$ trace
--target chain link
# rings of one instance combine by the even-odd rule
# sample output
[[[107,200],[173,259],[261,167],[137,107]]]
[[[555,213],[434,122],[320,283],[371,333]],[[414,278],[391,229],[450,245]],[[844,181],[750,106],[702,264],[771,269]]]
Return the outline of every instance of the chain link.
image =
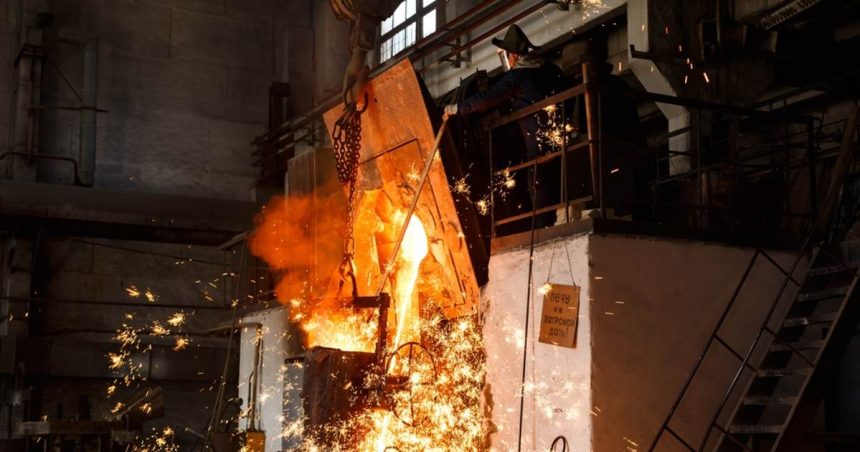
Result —
[[[334,124],[332,139],[333,148],[336,160],[336,167],[340,183],[348,185],[346,221],[346,226],[343,245],[344,253],[341,269],[342,280],[348,278],[352,279],[353,295],[357,295],[357,285],[352,260],[354,253],[354,238],[355,204],[357,177],[361,146],[361,115],[364,110],[359,110],[353,105],[347,105],[341,116]]]

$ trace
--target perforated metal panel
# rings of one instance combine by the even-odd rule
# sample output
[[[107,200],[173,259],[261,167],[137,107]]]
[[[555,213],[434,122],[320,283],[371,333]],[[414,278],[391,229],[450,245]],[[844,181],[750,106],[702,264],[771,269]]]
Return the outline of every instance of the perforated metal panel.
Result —
[[[361,290],[376,291],[381,277],[377,259],[377,243],[373,233],[380,223],[387,223],[391,212],[399,210],[406,211],[413,198],[426,159],[432,150],[435,136],[414,70],[407,59],[370,81],[368,88],[368,107],[362,116],[361,154],[358,178],[359,197],[357,201],[356,236],[356,261]],[[452,318],[477,312],[479,292],[468,250],[441,160],[437,156],[432,165],[427,184],[421,194],[416,211],[428,234],[431,252],[422,264],[418,288],[421,299],[432,301],[442,307],[446,316]],[[327,112],[324,117],[329,132],[344,108],[341,104]]]

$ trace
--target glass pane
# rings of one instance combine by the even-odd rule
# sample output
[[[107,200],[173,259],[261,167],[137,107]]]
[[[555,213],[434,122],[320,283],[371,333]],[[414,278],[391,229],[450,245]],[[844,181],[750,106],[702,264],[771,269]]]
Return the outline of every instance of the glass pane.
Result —
[[[406,2],[404,1],[399,4],[395,11],[393,15],[393,26],[395,27],[399,25],[405,21],[406,17]]]
[[[416,39],[416,23],[412,22],[406,29],[406,46],[409,46],[415,43]]]
[[[415,15],[416,9],[416,1],[418,0],[406,0],[406,18],[409,18]]]
[[[422,6],[425,7],[427,7],[431,5],[436,1],[434,0],[423,0],[422,2]]]
[[[392,54],[391,49],[392,51],[392,39],[388,39],[382,43],[380,50],[380,61],[383,62],[391,58]]]
[[[392,29],[393,18],[389,16],[389,18],[384,20],[381,25],[381,34],[384,34],[383,35],[388,32]]]
[[[405,36],[405,30],[401,30],[401,31],[395,34],[393,38],[392,55],[397,54],[405,48],[405,44],[404,40]]]
[[[423,16],[422,23],[422,37],[425,37],[433,33],[436,29],[436,13],[435,9],[429,13]]]

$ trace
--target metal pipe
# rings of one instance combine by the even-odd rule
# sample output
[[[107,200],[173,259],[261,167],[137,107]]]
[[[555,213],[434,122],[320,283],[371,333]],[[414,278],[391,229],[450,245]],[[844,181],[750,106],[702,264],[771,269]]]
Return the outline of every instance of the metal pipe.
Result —
[[[4,159],[8,156],[21,156],[37,160],[41,159],[63,161],[70,162],[73,166],[73,168],[75,183],[79,182],[78,162],[74,159],[70,157],[59,156],[48,154],[24,152],[25,151],[8,151],[0,154],[0,160]]]
[[[28,144],[30,107],[32,104],[32,71],[33,57],[21,49],[17,62],[17,74],[16,79],[14,116],[13,117],[12,140],[11,144],[17,155],[22,155],[26,157],[29,153]],[[15,177],[19,175],[17,170],[18,159],[13,159],[7,171],[7,177]],[[28,159],[22,159],[27,164],[32,162]]]
[[[28,152],[32,155],[39,154],[39,139],[40,113],[36,108],[41,102],[41,83],[43,64],[42,58],[34,57],[32,61],[31,78],[31,101],[28,110],[29,121]]]
[[[79,145],[80,184],[86,186],[93,186],[94,182],[96,143],[98,75],[99,67],[98,59],[99,49],[99,39],[95,37],[82,35],[64,30],[60,30],[58,37],[63,42],[83,47],[82,78],[83,84],[80,94],[81,99]]]
[[[93,38],[84,46],[83,71],[83,87],[81,91],[83,109],[80,114],[80,152],[79,161],[81,165],[81,184],[87,186],[92,186],[94,182],[96,144],[97,112],[96,114],[98,82],[98,53],[99,49],[98,38]]]
[[[261,359],[263,336],[262,327],[264,326],[260,323],[253,324],[255,329],[254,342],[254,368],[252,373],[249,377],[251,387],[249,389],[249,422],[248,431],[257,431],[256,415],[257,417],[257,400],[259,381],[259,372],[261,368]]]

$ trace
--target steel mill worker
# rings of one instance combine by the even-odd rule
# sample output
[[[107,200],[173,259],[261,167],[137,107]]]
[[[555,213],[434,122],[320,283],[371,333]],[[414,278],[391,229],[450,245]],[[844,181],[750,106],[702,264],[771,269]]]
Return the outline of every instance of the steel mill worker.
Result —
[[[537,49],[518,25],[510,25],[503,39],[494,38],[492,42],[497,48],[503,66],[506,72],[499,81],[484,92],[477,93],[457,103],[445,106],[444,111],[445,117],[458,114],[465,115],[487,111],[501,106],[508,102],[514,111],[542,100],[569,87],[571,83],[560,69],[552,63],[548,62],[531,50]],[[533,169],[529,169],[529,188],[535,186],[537,207],[545,207],[558,201],[558,188],[559,170],[543,164],[538,171],[539,177],[535,181]],[[534,114],[518,120],[524,138],[527,161],[538,157],[539,144],[536,138],[538,123]],[[550,226],[554,223],[555,213],[536,216],[536,227]]]

